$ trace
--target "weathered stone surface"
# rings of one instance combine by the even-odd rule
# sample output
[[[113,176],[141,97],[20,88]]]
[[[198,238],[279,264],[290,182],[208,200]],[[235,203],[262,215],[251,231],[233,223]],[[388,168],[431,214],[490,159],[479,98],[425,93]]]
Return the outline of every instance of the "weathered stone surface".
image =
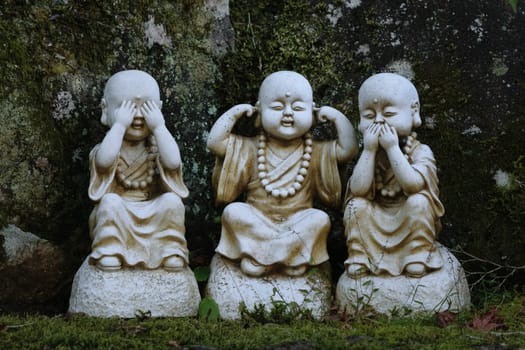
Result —
[[[0,248],[0,296],[0,308],[12,309],[14,305],[25,305],[33,303],[41,303],[54,297],[58,292],[65,271],[64,254],[60,249],[48,241],[40,238],[28,232],[24,232],[14,225],[10,225],[0,231],[0,242],[4,242]]]
[[[242,273],[238,265],[216,254],[213,258],[210,266],[211,272],[206,289],[206,295],[214,300],[218,304],[220,317],[224,319],[239,319],[241,315],[239,308],[242,302],[248,311],[253,311],[256,306],[263,305],[268,312],[277,304],[283,302],[287,304],[294,303],[302,309],[311,311],[313,316],[318,319],[328,314],[331,300],[331,281],[329,267],[325,264],[308,271],[303,276],[291,277],[280,274],[271,274],[264,277],[250,277]]]
[[[414,314],[439,312],[449,310],[456,312],[470,307],[470,293],[463,269],[456,258],[445,247],[441,246],[440,251],[446,264],[439,270],[428,274],[420,278],[413,278],[405,276],[377,276],[369,275],[356,279],[351,278],[345,273],[341,276],[337,285],[336,296],[336,302],[341,310],[345,310],[349,313],[357,313],[369,307],[380,313],[386,314],[403,313],[409,310]]]
[[[200,296],[197,284],[193,273],[188,267],[180,271],[170,272],[161,269],[153,270],[147,270],[135,268],[123,268],[117,271],[107,272],[88,264],[88,260],[86,259],[75,276],[70,299],[69,312],[78,313],[84,313],[91,316],[108,317],[117,316],[127,318],[135,317],[138,312],[149,312],[154,317],[168,316],[174,317],[196,316],[200,301]]]

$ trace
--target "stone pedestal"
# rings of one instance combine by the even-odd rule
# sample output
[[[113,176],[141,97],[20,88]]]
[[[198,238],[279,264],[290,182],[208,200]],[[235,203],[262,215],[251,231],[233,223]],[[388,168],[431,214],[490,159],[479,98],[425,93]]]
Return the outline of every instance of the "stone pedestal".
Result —
[[[356,313],[368,307],[372,308],[379,313],[391,315],[397,313],[405,314],[409,312],[415,314],[440,312],[446,310],[457,311],[470,307],[470,293],[463,269],[457,259],[445,247],[441,246],[439,248],[444,260],[444,265],[441,269],[428,274],[420,278],[413,278],[405,276],[394,277],[385,275],[377,276],[369,275],[356,279],[352,279],[345,272],[339,279],[336,292],[336,301],[341,311],[345,308],[347,313]]]
[[[199,289],[193,273],[188,267],[176,272],[169,272],[162,269],[150,270],[135,268],[125,268],[115,271],[103,271],[89,264],[87,258],[76,273],[73,283],[70,301],[69,312],[78,313],[84,313],[91,316],[106,317],[116,316],[126,318],[134,318],[137,312],[150,312],[152,317],[178,317],[193,316],[197,315],[200,299]]]
[[[268,312],[273,308],[276,302],[295,303],[301,308],[311,310],[314,317],[319,319],[328,314],[331,300],[331,285],[330,268],[327,263],[310,269],[304,275],[297,277],[292,277],[281,274],[272,274],[261,277],[251,277],[244,274],[240,269],[239,265],[216,254],[211,263],[211,272],[205,294],[216,301],[219,307],[220,317],[224,319],[239,319],[241,315],[239,309],[242,302],[249,311],[254,310],[254,306],[263,305]]]

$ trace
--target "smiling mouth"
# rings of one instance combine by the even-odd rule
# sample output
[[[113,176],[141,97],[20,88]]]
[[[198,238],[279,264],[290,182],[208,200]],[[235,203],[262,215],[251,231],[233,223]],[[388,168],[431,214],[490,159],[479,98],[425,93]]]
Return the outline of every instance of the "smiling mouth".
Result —
[[[294,123],[293,119],[285,119],[281,120],[281,125],[285,127],[291,127],[295,124]]]
[[[134,128],[140,129],[141,128],[144,126],[145,122],[144,118],[139,117],[135,117],[137,118],[134,118],[132,124],[130,125]]]

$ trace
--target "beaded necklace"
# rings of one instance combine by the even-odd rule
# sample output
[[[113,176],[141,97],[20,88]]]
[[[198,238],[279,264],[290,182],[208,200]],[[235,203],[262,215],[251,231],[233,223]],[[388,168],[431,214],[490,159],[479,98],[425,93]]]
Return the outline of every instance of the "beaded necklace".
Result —
[[[310,163],[313,143],[311,134],[309,133],[305,134],[303,147],[304,149],[300,166],[294,180],[293,184],[287,188],[281,187],[274,188],[271,182],[268,178],[268,167],[266,162],[267,142],[267,136],[262,132],[259,136],[258,144],[257,157],[258,167],[257,165],[259,179],[266,192],[270,195],[276,198],[285,198],[294,196],[302,187],[306,177]]]
[[[158,153],[158,149],[156,140],[152,135],[148,139],[149,146],[144,151],[131,165],[127,166],[120,160],[116,171],[116,177],[123,187],[127,189],[145,189],[152,183],[156,168],[156,160]],[[145,174],[140,175],[138,179],[136,178],[135,173],[138,170],[145,160],[147,160],[147,169]]]
[[[388,197],[393,198],[403,191],[398,181],[389,181],[394,176],[391,168],[384,176],[388,178],[384,180],[382,173],[386,170],[379,167],[376,167],[375,172],[375,177],[376,189],[380,191],[381,195],[384,197]],[[402,150],[404,155],[407,160],[411,162],[410,156],[413,150],[416,145],[417,138],[417,134],[413,132],[407,137]]]

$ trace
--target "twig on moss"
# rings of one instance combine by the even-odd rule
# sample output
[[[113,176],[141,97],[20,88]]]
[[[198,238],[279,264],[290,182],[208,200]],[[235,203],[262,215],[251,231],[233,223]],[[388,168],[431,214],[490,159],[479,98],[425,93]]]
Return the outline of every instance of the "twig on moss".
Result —
[[[501,288],[507,281],[511,277],[517,272],[525,269],[525,265],[521,266],[516,266],[505,263],[500,263],[484,258],[479,257],[472,254],[466,251],[460,247],[457,249],[451,249],[452,252],[461,254],[469,258],[461,262],[465,263],[463,264],[472,262],[481,263],[486,265],[490,267],[488,271],[469,271],[468,274],[472,276],[479,276],[475,281],[470,284],[470,289],[479,284],[485,280],[490,276],[494,280],[499,280],[498,288]],[[509,271],[502,275],[498,275],[498,273],[506,272],[504,271]]]

